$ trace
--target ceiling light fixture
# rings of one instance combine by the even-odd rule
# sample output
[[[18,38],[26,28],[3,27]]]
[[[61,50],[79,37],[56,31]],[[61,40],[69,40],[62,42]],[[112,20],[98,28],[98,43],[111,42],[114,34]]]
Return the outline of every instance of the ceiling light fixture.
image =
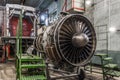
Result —
[[[108,29],[110,30],[108,31],[113,33],[117,31],[115,27],[111,27]]]
[[[86,2],[87,5],[90,5],[92,3],[90,2],[92,1],[88,0]]]

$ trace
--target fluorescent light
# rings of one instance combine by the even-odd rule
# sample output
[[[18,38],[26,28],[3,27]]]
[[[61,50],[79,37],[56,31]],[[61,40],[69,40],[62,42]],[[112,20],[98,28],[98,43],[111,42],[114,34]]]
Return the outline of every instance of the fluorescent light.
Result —
[[[92,1],[88,0],[86,2],[87,5],[90,5],[92,3],[90,2]]]
[[[112,33],[117,31],[115,27],[110,27],[109,30],[109,32],[113,32]]]

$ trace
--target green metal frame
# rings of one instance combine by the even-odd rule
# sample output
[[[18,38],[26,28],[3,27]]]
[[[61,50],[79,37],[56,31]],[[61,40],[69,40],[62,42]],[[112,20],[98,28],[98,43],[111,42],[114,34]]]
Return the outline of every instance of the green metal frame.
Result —
[[[21,80],[21,62],[22,48],[22,11],[21,11],[19,19],[19,23],[18,21],[19,25],[18,27],[17,25],[17,38],[16,36],[17,42],[17,46],[16,44],[17,48],[16,58],[17,57],[16,63],[17,73],[17,78],[16,76],[17,80],[19,77],[19,80]]]
[[[47,80],[46,75],[46,67],[44,59],[41,57],[33,55],[29,55],[25,54],[27,55],[22,54],[22,19],[23,15],[22,14],[22,10],[19,18],[19,26],[17,28],[17,36],[16,37],[17,41],[17,45],[15,46],[17,46],[16,61],[16,69],[17,71],[16,80]],[[28,72],[27,71],[27,75],[24,75],[22,69],[30,70],[33,69],[31,70],[39,69],[37,68],[41,69],[41,72],[36,73],[34,70],[32,73],[32,76],[30,73],[32,72]]]
[[[104,64],[103,60],[105,56],[106,58],[107,54],[97,54],[94,56],[96,56],[100,57],[101,61],[102,71],[103,76],[103,80],[105,80],[105,73],[104,68]]]
[[[101,61],[101,64],[102,72],[103,73],[99,72],[92,71],[92,62],[90,62],[90,70],[91,74],[92,72],[103,74],[103,80],[105,80],[109,77],[107,76],[114,77],[114,76],[119,77],[120,76],[120,72],[114,70],[116,67],[117,69],[117,64],[112,64],[111,62],[112,58],[107,55],[109,54],[97,53],[99,54],[95,54],[95,56],[99,57]],[[85,68],[85,70],[86,70],[86,69]]]

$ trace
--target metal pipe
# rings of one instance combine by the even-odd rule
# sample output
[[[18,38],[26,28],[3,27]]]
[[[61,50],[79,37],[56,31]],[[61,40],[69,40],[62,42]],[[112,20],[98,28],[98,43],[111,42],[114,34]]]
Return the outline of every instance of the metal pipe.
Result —
[[[61,75],[63,76],[51,77],[51,80],[61,79],[62,78],[63,79],[64,78],[77,77],[79,75],[77,74],[73,74],[69,75],[64,75],[66,76]]]
[[[71,74],[71,72],[63,71],[63,70],[51,69],[49,67],[49,70],[61,73]]]

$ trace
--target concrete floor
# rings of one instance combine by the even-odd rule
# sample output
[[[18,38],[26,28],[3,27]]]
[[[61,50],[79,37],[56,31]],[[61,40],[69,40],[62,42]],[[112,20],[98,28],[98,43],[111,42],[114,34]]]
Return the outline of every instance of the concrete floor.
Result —
[[[0,80],[16,80],[16,73],[14,64],[10,63],[6,64],[0,64]]]
[[[16,72],[15,67],[13,63],[8,63],[6,64],[0,64],[0,80],[16,80]],[[102,75],[100,74],[94,73],[90,74],[89,72],[85,72],[87,73],[86,78],[85,80],[102,80]],[[115,80],[120,80],[120,77],[116,77]],[[64,79],[60,79],[58,80],[62,80]],[[73,80],[74,80],[76,79],[71,79]],[[70,80],[70,79],[66,79],[69,80]],[[111,80],[111,79],[110,78],[110,80]]]

